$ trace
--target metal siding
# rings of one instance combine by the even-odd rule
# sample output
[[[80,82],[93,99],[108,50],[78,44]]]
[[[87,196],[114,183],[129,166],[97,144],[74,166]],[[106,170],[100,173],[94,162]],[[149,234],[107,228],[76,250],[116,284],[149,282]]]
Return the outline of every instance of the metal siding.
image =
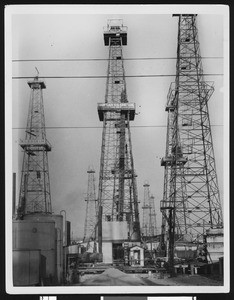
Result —
[[[128,231],[129,231],[127,222],[126,221],[118,222],[104,222],[103,220],[102,224],[103,228],[103,240],[113,240],[111,241],[118,240],[127,240],[128,238]]]
[[[13,253],[13,282],[14,286],[19,286],[34,285],[39,283],[40,279],[40,250],[14,250]]]
[[[13,247],[14,250],[20,250],[27,249],[31,250],[40,249],[42,255],[46,256],[46,277],[52,277],[54,281],[57,276],[56,271],[56,250],[57,252],[55,223],[53,220],[49,221],[25,220],[20,221],[13,221],[13,240],[15,241]]]

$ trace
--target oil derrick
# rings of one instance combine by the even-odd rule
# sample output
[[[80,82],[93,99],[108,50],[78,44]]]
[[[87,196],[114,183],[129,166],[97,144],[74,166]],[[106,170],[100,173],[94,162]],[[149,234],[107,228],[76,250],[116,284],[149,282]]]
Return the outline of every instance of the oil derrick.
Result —
[[[134,169],[130,129],[130,121],[134,120],[135,114],[135,103],[129,103],[127,98],[125,77],[123,57],[122,46],[127,45],[127,27],[122,25],[122,20],[108,20],[107,26],[104,30],[104,44],[109,47],[109,56],[106,87],[105,103],[98,103],[98,110],[99,118],[103,123],[103,129],[101,155],[99,183],[98,201],[99,211],[99,246],[101,250],[101,244],[102,226],[110,227],[112,222],[115,226],[119,228],[126,222],[128,228],[129,240],[140,240],[140,231],[136,177]]]
[[[85,198],[86,204],[86,214],[84,230],[84,236],[83,241],[86,242],[90,243],[90,241],[94,241],[96,237],[95,231],[96,229],[97,218],[96,211],[96,204],[97,202],[95,190],[95,172],[92,168],[87,171],[88,175],[88,185],[86,199]]]
[[[142,230],[142,234],[143,238],[148,239],[146,238],[152,237],[156,235],[156,217],[155,204],[154,197],[152,194],[150,197],[150,186],[148,182],[145,182],[143,186],[144,188],[144,200],[142,208],[143,210],[143,215]]]
[[[143,214],[142,231],[142,236],[145,237],[149,236],[150,220],[150,205],[149,201],[150,197],[150,190],[149,188],[150,186],[148,182],[145,182],[143,186],[144,188],[144,200],[142,208],[143,210]]]
[[[166,244],[164,238],[167,231],[169,238],[169,246],[168,253],[170,266],[172,267],[174,262],[174,248],[176,241],[180,240],[186,237],[195,242],[199,242],[203,240],[203,235],[209,228],[222,228],[223,224],[222,219],[222,213],[215,163],[208,108],[208,101],[212,94],[214,89],[212,83],[205,82],[203,78],[203,71],[198,39],[198,32],[196,22],[196,15],[173,15],[179,17],[178,28],[178,39],[176,73],[176,79],[171,85],[168,93],[166,109],[168,116],[167,127],[166,150],[165,156],[161,161],[161,165],[165,167],[163,200],[161,202],[161,211],[163,216],[162,225],[162,245]]]
[[[51,146],[46,138],[43,96],[42,90],[46,88],[45,83],[36,76],[33,81],[29,81],[28,84],[31,89],[31,94],[28,115],[25,140],[21,141],[20,145],[24,152],[19,199],[19,203],[17,213],[17,219],[23,219],[24,215],[37,213],[48,214],[52,214],[50,187],[47,151],[51,151]]]
[[[152,237],[157,235],[157,228],[156,217],[155,202],[155,198],[152,194],[149,199],[149,205],[150,209],[149,216],[149,235]]]

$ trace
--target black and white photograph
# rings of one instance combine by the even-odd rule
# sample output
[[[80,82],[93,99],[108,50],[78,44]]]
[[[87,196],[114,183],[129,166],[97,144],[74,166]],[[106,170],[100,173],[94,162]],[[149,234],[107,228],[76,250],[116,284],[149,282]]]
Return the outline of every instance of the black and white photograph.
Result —
[[[209,293],[228,292],[230,287],[229,228],[229,8],[224,5],[10,5],[5,8],[6,52],[5,137],[6,151],[6,289],[9,294],[88,294]]]

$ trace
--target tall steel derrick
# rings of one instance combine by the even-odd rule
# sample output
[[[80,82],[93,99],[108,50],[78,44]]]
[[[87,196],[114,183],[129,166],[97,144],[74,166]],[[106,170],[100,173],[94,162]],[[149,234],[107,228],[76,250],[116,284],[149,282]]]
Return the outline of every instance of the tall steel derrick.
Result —
[[[109,56],[106,87],[105,103],[98,103],[99,120],[103,122],[103,127],[101,156],[98,199],[99,211],[99,218],[101,210],[102,220],[107,222],[112,221],[118,222],[125,221],[129,224],[130,231],[129,231],[131,239],[136,240],[140,239],[140,231],[138,205],[138,199],[136,183],[136,175],[134,169],[130,128],[130,121],[134,120],[135,114],[135,104],[128,102],[127,98],[123,56],[122,46],[127,45],[127,27],[123,26],[122,20],[109,20],[106,28],[104,28],[104,45],[109,47]]]
[[[166,153],[160,164],[165,167],[163,199],[161,203],[161,210],[163,215],[162,228],[162,238],[168,229],[169,236],[169,250],[171,257],[175,241],[188,234],[193,241],[200,241],[207,229],[221,227],[223,226],[221,205],[215,165],[215,161],[208,108],[208,101],[214,91],[213,83],[205,82],[203,76],[203,71],[198,39],[198,32],[196,22],[197,15],[172,15],[179,17],[178,30],[177,62],[176,67],[176,79],[171,85],[168,93],[166,109],[168,114],[167,129]]]
[[[148,182],[145,182],[143,186],[144,188],[144,200],[142,208],[143,210],[143,215],[142,230],[141,230],[143,238],[152,237],[156,235],[156,218],[155,203],[154,199],[155,199],[153,195],[150,195],[150,186]]]
[[[83,237],[84,242],[88,242],[95,239],[96,238],[96,234],[97,216],[96,212],[97,210],[97,202],[95,188],[95,172],[92,168],[87,171],[88,175],[88,183],[87,194],[85,199],[86,203],[86,214],[84,230],[84,239]]]
[[[31,89],[31,95],[30,99],[27,123],[25,140],[20,143],[24,153],[21,177],[18,211],[17,216],[21,220],[25,214],[42,213],[48,214],[52,213],[50,186],[47,151],[51,151],[51,144],[46,140],[45,122],[42,90],[46,88],[45,83],[36,76],[33,81],[29,81],[28,84]]]

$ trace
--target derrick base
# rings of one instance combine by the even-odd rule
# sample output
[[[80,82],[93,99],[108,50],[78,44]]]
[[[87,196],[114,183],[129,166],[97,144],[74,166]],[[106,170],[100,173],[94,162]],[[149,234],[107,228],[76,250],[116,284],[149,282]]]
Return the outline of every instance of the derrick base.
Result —
[[[119,260],[125,260],[125,262],[130,259],[125,257],[129,255],[129,251],[125,252],[123,245],[127,246],[128,249],[130,244],[135,246],[138,245],[140,246],[140,236],[137,231],[139,225],[134,222],[130,224],[126,221],[118,222],[120,221],[102,221],[102,236],[103,240],[102,244],[103,256],[103,262],[110,264],[114,263],[114,261]]]

